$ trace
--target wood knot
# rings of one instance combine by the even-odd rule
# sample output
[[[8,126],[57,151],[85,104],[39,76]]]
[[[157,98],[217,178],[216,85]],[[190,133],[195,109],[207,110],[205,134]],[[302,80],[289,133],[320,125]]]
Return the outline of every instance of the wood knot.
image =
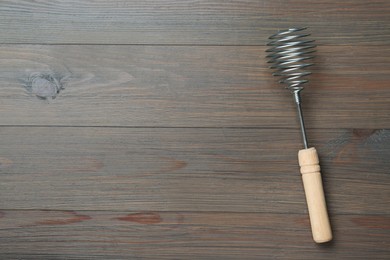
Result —
[[[35,225],[65,225],[77,223],[92,219],[93,218],[87,215],[82,215],[77,213],[73,211],[64,211],[58,216],[53,216],[51,219],[47,219],[40,221],[35,222]]]
[[[135,222],[141,224],[156,224],[162,222],[162,219],[160,215],[156,213],[150,212],[141,212],[143,213],[138,213],[128,214],[127,216],[119,217],[117,219],[122,221]]]
[[[58,95],[64,88],[63,84],[61,83],[61,79],[53,73],[32,73],[28,78],[25,87],[29,93],[33,94],[40,99],[47,100],[55,99]]]
[[[354,138],[358,139],[362,139],[362,140],[366,139],[375,133],[377,131],[374,129],[353,129],[352,131]]]

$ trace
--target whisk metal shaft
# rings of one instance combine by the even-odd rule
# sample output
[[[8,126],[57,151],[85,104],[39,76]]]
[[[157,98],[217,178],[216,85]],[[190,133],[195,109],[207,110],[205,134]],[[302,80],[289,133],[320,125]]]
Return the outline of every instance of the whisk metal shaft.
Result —
[[[306,149],[308,148],[308,144],[305,127],[303,115],[301,105],[300,91],[294,91],[294,99],[296,104],[300,126],[302,137],[305,150]]]

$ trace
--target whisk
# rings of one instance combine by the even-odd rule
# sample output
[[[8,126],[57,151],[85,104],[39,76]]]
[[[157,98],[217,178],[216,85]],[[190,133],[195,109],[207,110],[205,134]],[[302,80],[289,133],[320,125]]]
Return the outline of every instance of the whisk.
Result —
[[[270,53],[267,57],[268,63],[272,63],[271,69],[276,71],[272,74],[281,78],[280,83],[285,84],[286,88],[292,92],[296,104],[301,130],[303,140],[304,148],[298,152],[298,158],[303,181],[313,237],[314,241],[318,243],[329,242],[332,238],[332,233],[328,216],[324,194],[317,151],[314,147],[308,148],[308,144],[306,134],[304,121],[301,106],[301,100],[300,93],[303,89],[304,84],[309,81],[304,78],[312,73],[306,70],[312,64],[307,61],[313,58],[312,54],[315,50],[314,40],[307,38],[310,34],[302,32],[307,28],[291,28],[286,30],[280,31],[269,37],[270,41],[267,45],[272,47],[265,51]]]

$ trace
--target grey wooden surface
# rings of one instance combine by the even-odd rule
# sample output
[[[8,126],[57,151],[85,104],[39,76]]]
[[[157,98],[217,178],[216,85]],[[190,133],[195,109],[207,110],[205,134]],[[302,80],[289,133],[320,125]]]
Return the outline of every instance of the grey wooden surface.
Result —
[[[59,46],[25,45],[4,45],[0,50],[2,69],[0,73],[2,85],[0,109],[0,125],[13,125],[109,126],[178,127],[278,127],[297,128],[295,109],[291,96],[273,77],[264,57],[266,46],[108,46],[63,45]],[[316,63],[307,90],[303,92],[305,115],[308,127],[325,128],[363,128],[378,129],[390,127],[390,94],[388,90],[390,56],[385,54],[390,52],[390,47],[348,46],[319,46],[317,52]],[[52,98],[53,89],[56,98],[48,103],[37,101],[37,96]],[[44,84],[55,81],[49,77],[54,78],[59,84]],[[56,93],[57,87],[61,93]]]
[[[171,1],[131,1],[109,0],[56,1],[8,0],[0,3],[0,259],[390,259],[390,94],[389,1],[252,1]],[[310,83],[303,93],[303,106],[310,144],[319,151],[325,189],[334,235],[333,242],[317,246],[312,240],[304,195],[296,157],[302,146],[292,97],[272,76],[265,59],[267,37],[276,31],[291,26],[308,26],[318,46]]]
[[[1,43],[66,44],[139,44],[232,45],[264,45],[268,37],[278,29],[288,28],[292,26],[308,26],[315,29],[317,39],[324,44],[337,45],[381,45],[390,40],[389,31],[390,18],[388,14],[389,2],[385,0],[347,0],[337,2],[333,0],[301,0],[283,1],[263,0],[259,1],[251,0],[236,1],[213,0],[146,0],[142,1],[132,0],[111,0],[107,1],[95,0],[54,0],[43,0],[38,2],[30,0],[4,0],[0,8],[0,30],[8,33],[2,34]]]

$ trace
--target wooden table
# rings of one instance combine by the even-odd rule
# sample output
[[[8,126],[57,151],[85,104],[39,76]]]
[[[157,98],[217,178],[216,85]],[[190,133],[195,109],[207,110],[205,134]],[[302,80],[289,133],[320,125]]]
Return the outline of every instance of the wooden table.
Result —
[[[8,0],[0,3],[0,259],[390,259],[390,0],[294,1],[152,0],[76,0],[62,1]],[[292,96],[272,77],[265,59],[267,37],[275,32],[293,26],[308,26],[318,45],[313,74],[303,96],[309,143],[319,151],[326,194],[335,239],[330,244],[316,245],[312,241],[305,199],[297,162],[297,152],[302,145]]]

